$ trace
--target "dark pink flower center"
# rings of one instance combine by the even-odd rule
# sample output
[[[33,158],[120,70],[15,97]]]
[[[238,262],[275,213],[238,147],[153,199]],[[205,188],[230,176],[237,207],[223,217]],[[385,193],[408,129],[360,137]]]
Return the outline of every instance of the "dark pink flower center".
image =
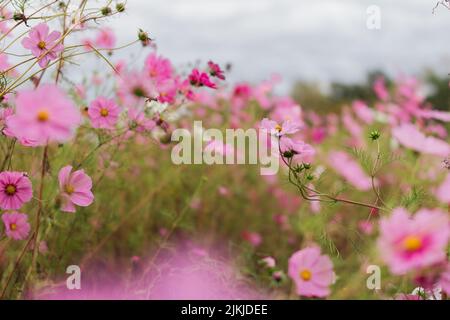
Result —
[[[5,189],[6,193],[6,194],[11,196],[15,194],[17,190],[16,186],[14,185],[11,184],[7,185]]]

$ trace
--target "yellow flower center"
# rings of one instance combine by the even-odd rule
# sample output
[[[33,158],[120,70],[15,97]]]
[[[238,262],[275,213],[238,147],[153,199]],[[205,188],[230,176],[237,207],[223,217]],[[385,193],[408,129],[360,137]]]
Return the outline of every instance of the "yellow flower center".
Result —
[[[419,237],[415,236],[409,236],[404,239],[403,244],[404,249],[411,252],[419,250],[422,246],[422,241]]]
[[[7,185],[5,190],[8,195],[14,195],[16,192],[16,187],[13,185]]]
[[[44,41],[40,41],[38,44],[38,48],[42,50],[46,48],[46,43]]]
[[[40,122],[46,122],[49,118],[49,112],[45,109],[40,110],[37,114],[37,120]]]
[[[301,270],[300,275],[299,273],[301,279],[305,281],[309,281],[311,279],[312,275],[311,271],[310,271],[306,269],[302,271]]]
[[[105,108],[102,108],[100,111],[100,115],[103,117],[107,117],[109,115],[109,111]]]
[[[15,231],[17,229],[17,225],[15,223],[11,223],[10,226],[10,230]]]
[[[72,185],[66,185],[65,188],[66,193],[70,195],[74,193],[75,189]]]
[[[279,132],[281,132],[283,128],[282,127],[282,126],[278,124],[275,126],[275,130]]]

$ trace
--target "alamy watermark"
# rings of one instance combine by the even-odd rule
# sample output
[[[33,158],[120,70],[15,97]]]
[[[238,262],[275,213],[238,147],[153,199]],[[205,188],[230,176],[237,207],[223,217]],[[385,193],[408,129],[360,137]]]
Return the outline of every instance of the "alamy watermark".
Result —
[[[225,136],[220,129],[213,128],[204,129],[202,125],[202,121],[194,121],[193,132],[181,128],[175,129],[172,133],[171,140],[178,143],[173,147],[171,155],[172,162],[177,165],[184,164],[205,164],[210,165],[215,164],[224,165],[243,164],[260,165],[260,175],[275,175],[279,169],[279,161],[278,138],[265,129],[258,129],[250,128],[246,130],[242,129],[225,129]]]

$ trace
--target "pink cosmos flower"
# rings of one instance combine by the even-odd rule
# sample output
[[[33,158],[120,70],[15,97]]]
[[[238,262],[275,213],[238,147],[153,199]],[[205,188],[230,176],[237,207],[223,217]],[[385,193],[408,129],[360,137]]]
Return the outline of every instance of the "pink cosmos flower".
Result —
[[[120,113],[120,109],[112,99],[108,99],[104,97],[99,97],[90,104],[88,111],[88,114],[94,128],[112,129],[116,124]]]
[[[2,7],[0,9],[0,34],[6,34],[10,29],[8,26],[8,20],[12,18],[12,14],[3,4]]]
[[[380,100],[385,101],[389,98],[389,93],[386,87],[385,83],[385,79],[382,77],[378,77],[375,81],[373,87],[375,93]]]
[[[266,129],[269,133],[274,134],[278,136],[281,136],[289,134],[293,134],[299,131],[300,129],[300,123],[296,122],[297,121],[286,120],[284,121],[280,124],[275,121],[265,118],[261,121],[260,126],[261,129]]]
[[[0,53],[0,72],[3,72],[11,67],[11,66],[8,61],[8,56],[2,53]]]
[[[104,28],[100,30],[95,40],[95,45],[100,48],[105,49],[113,49],[116,43],[116,38],[114,32],[109,28]]]
[[[327,297],[330,293],[329,287],[334,281],[333,265],[329,257],[321,254],[320,248],[316,247],[308,247],[293,254],[289,259],[288,274],[294,282],[296,286],[296,291],[298,295],[308,297]]]
[[[209,71],[210,75],[214,77],[216,77],[222,80],[225,80],[225,77],[222,70],[219,65],[211,61],[208,62]]]
[[[373,123],[375,116],[375,115],[372,109],[368,107],[365,103],[359,100],[357,100],[353,102],[352,107],[353,110],[358,117],[367,124],[369,124]]]
[[[2,215],[2,220],[4,224],[7,237],[11,238],[15,240],[21,240],[27,238],[30,230],[30,226],[28,222],[28,218],[26,214],[21,213],[17,212],[12,212],[10,213],[6,213]]]
[[[151,99],[156,99],[158,95],[154,82],[150,80],[147,75],[143,73],[131,72],[132,73],[123,74],[121,79],[119,81],[119,85],[118,94],[122,102],[128,107],[132,107],[136,108],[143,104],[146,100]]]
[[[447,215],[443,212],[439,210],[420,209],[413,217],[403,208],[398,208],[393,211],[391,216],[380,221],[380,237],[378,241],[379,250],[383,259],[388,265],[392,273],[401,275],[413,270],[423,268],[446,260],[446,248],[449,240],[450,232],[449,220]]]
[[[261,244],[263,240],[261,235],[259,233],[255,232],[248,231],[244,231],[243,233],[242,231],[242,236],[245,241],[249,242],[252,246],[257,247]]]
[[[172,66],[170,60],[156,55],[156,53],[151,53],[147,58],[145,62],[145,69],[148,74],[150,78],[155,79],[157,83],[164,82],[172,77]]]
[[[436,189],[435,194],[436,198],[441,202],[446,204],[450,204],[450,172],[446,177],[442,184]]]
[[[372,184],[371,179],[363,170],[359,164],[354,160],[346,153],[341,151],[331,151],[329,154],[328,161],[335,171],[343,177],[356,188],[363,191],[368,190],[372,188]]]
[[[16,113],[7,119],[7,125],[9,130],[19,139],[25,139],[35,141],[39,145],[44,145],[50,141],[64,142],[71,138],[81,119],[79,110],[74,105],[56,85],[43,85],[35,90],[26,90],[18,93],[16,97]]]
[[[75,212],[75,205],[83,207],[89,206],[94,201],[94,196],[91,191],[92,187],[92,181],[90,177],[85,174],[84,170],[79,170],[72,172],[72,166],[65,166],[60,170],[59,175],[59,185],[63,202],[61,210],[65,212]]]
[[[398,140],[400,144],[401,144],[407,148],[420,152],[444,157],[450,154],[450,145],[443,140],[430,136],[426,136],[413,124],[407,123],[399,126],[393,129],[392,132],[394,138]]]
[[[25,48],[30,50],[35,57],[39,59],[39,64],[41,68],[45,68],[51,60],[55,60],[58,54],[63,51],[64,48],[62,44],[56,42],[61,37],[61,33],[56,31],[49,33],[49,29],[48,25],[44,23],[40,23],[29,31],[29,37],[27,37],[22,40],[22,44]]]
[[[209,76],[205,72],[201,72],[197,69],[193,69],[191,73],[188,78],[189,81],[192,86],[200,87],[205,86],[214,89],[218,88],[217,87],[215,83],[211,82]]]
[[[294,159],[298,159],[298,158],[302,159],[306,157],[310,157],[314,155],[315,151],[313,147],[301,141],[294,141],[291,139],[287,137],[282,137],[280,140],[280,149],[283,154],[283,156],[288,157],[286,156],[291,157]]]
[[[270,269],[272,269],[276,267],[276,260],[272,257],[268,256],[270,257],[266,257],[262,259],[261,258],[261,263],[266,267]]]
[[[20,209],[23,204],[31,200],[32,196],[32,185],[30,180],[24,173],[20,172],[10,172],[6,171],[0,173],[0,208],[4,210],[15,210]]]
[[[140,111],[135,108],[129,108],[128,111],[129,126],[131,130],[135,130],[137,132],[141,133],[151,131],[156,125],[155,121],[148,119],[143,111]]]

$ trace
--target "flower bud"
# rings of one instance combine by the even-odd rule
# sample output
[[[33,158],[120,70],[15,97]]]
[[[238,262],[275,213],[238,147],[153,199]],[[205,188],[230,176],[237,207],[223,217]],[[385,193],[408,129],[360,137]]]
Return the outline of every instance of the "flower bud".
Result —
[[[372,141],[375,141],[379,139],[380,137],[380,132],[377,130],[375,130],[371,132],[369,136]]]
[[[124,12],[125,10],[125,4],[123,3],[118,3],[117,2],[116,7],[117,12]]]
[[[102,9],[100,10],[103,16],[107,16],[110,15],[112,11],[110,7],[102,7],[104,8],[100,8]]]

